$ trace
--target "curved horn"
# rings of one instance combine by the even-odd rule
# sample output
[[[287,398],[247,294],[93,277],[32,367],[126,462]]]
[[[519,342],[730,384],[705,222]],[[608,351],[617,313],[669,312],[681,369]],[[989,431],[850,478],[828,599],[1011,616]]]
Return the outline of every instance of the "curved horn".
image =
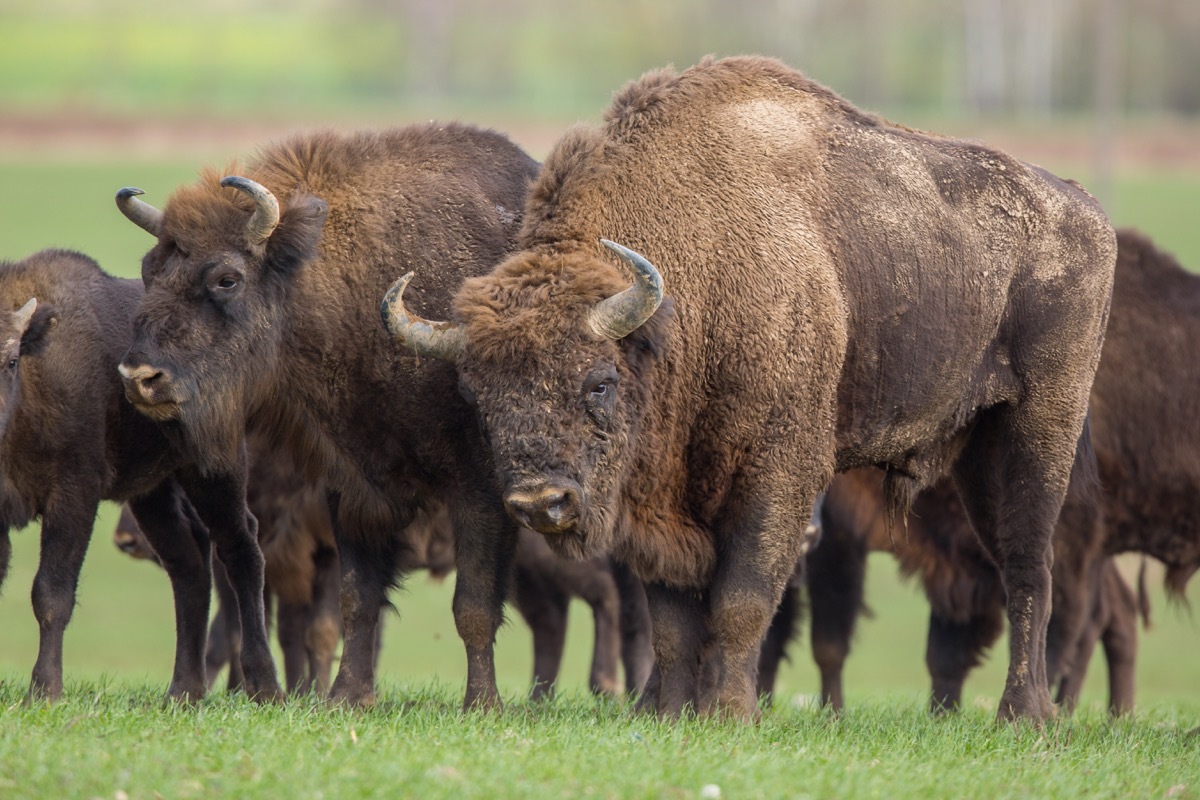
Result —
[[[660,273],[649,261],[635,251],[606,239],[600,239],[603,245],[616,253],[634,269],[636,280],[635,285],[596,304],[588,313],[588,324],[596,334],[616,340],[623,338],[645,323],[654,313],[662,302],[664,289]]]
[[[235,188],[247,194],[254,200],[256,208],[247,225],[247,233],[251,243],[256,245],[265,242],[271,235],[279,221],[280,215],[279,203],[271,192],[259,183],[240,176],[227,176],[220,181],[221,186]]]
[[[14,320],[19,334],[23,336],[26,331],[37,306],[37,302],[36,298],[30,298],[21,308],[14,312]]]
[[[398,342],[412,348],[418,354],[453,362],[457,360],[465,344],[465,332],[460,324],[442,321],[430,321],[408,312],[403,303],[403,292],[415,273],[409,272],[396,281],[385,295],[380,308],[381,319],[389,331]]]
[[[138,199],[137,196],[144,194],[142,189],[131,187],[125,187],[118,191],[115,198],[117,206],[122,213],[135,224],[157,238],[160,228],[163,215],[162,211],[147,203]]]

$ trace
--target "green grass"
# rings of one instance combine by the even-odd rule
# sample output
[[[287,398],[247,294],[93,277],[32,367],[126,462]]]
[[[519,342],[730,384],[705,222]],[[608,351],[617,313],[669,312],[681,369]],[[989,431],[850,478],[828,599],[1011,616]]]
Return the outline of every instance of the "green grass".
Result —
[[[500,714],[460,714],[455,693],[443,687],[388,687],[383,705],[368,713],[328,709],[309,699],[259,709],[240,697],[216,697],[197,708],[163,707],[154,688],[110,683],[71,684],[69,700],[54,706],[22,707],[19,687],[0,686],[0,795],[9,798],[79,797],[236,797],[241,798],[412,797],[495,798],[518,797],[701,797],[705,786],[719,787],[720,796],[734,798],[813,797],[1196,797],[1200,768],[1197,708],[1156,708],[1115,724],[1095,714],[1050,723],[1042,730],[997,725],[984,708],[937,720],[901,703],[870,703],[851,709],[840,720],[815,709],[785,707],[769,712],[754,726],[691,718],[671,725],[631,713],[621,704],[574,695],[540,708],[516,701]]]

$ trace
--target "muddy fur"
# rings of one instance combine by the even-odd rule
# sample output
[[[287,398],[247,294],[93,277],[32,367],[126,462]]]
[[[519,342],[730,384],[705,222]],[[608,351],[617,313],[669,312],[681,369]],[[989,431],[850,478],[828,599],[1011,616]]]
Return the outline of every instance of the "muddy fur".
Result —
[[[11,326],[12,311],[36,297],[37,309],[20,338],[19,359],[4,362],[4,425],[0,456],[0,563],[8,560],[8,530],[40,518],[42,555],[31,596],[42,635],[30,687],[30,695],[57,698],[62,691],[62,635],[74,609],[76,586],[100,500],[129,501],[160,553],[173,584],[176,606],[177,657],[169,694],[178,699],[197,699],[205,690],[203,654],[210,588],[209,560],[210,538],[227,557],[234,553],[243,563],[233,578],[248,620],[247,653],[248,691],[264,700],[280,696],[262,618],[262,562],[244,504],[244,476],[236,452],[230,469],[202,477],[156,426],[125,402],[116,366],[129,342],[133,314],[142,292],[141,282],[107,276],[92,259],[71,251],[45,250],[19,262],[0,262],[0,317]],[[209,528],[180,513],[184,491],[202,510]],[[218,495],[229,510],[215,513],[211,501]]]
[[[453,509],[460,576],[455,599],[456,622],[468,650],[467,704],[498,704],[491,653],[515,543],[515,528],[502,512],[470,409],[460,397],[453,369],[444,363],[420,358],[391,342],[380,320],[380,303],[391,282],[410,269],[422,277],[409,302],[422,315],[446,315],[451,294],[466,276],[483,273],[512,250],[527,189],[538,165],[502,135],[462,125],[433,123],[347,135],[325,132],[305,134],[265,147],[251,163],[203,173],[199,181],[175,192],[165,206],[157,243],[142,262],[147,289],[125,364],[161,371],[142,408],[149,414],[176,419],[199,460],[216,467],[226,462],[249,420],[295,461],[308,483],[322,482],[331,494],[342,573],[342,604],[347,644],[332,694],[341,701],[362,705],[374,703],[374,629],[388,588],[400,581],[403,544],[396,538],[426,501],[434,498]],[[246,231],[254,206],[245,193],[219,186],[219,177],[235,172],[266,187],[281,204],[281,221],[264,244],[252,243]]]
[[[1118,253],[1109,325],[1091,396],[1090,440],[1100,480],[1087,473],[1092,460],[1079,458],[1056,528],[1054,542],[1054,606],[1049,625],[1048,671],[1052,681],[1061,675],[1060,701],[1072,703],[1091,649],[1100,640],[1110,661],[1110,704],[1115,713],[1132,708],[1132,664],[1136,648],[1136,626],[1129,621],[1140,615],[1148,624],[1150,611],[1142,575],[1135,596],[1115,573],[1107,556],[1134,551],[1158,558],[1167,565],[1166,586],[1173,596],[1181,598],[1188,578],[1200,564],[1200,527],[1194,507],[1200,476],[1194,443],[1200,439],[1200,408],[1192,388],[1200,376],[1192,374],[1191,344],[1200,332],[1200,280],[1136,230],[1117,231]],[[959,625],[996,616],[978,610],[1001,603],[1004,591],[947,483],[922,494],[909,521],[908,534],[888,541],[880,528],[878,475],[852,473],[838,478],[831,489],[831,513],[840,507],[841,527],[832,527],[826,543],[838,550],[839,531],[854,531],[877,549],[894,549],[906,572],[920,577],[937,615]],[[980,631],[961,657],[957,685],[995,635]],[[856,503],[836,502],[848,494],[860,497]]]
[[[1115,254],[1112,230],[1097,204],[1079,188],[982,144],[917,132],[862,112],[778,61],[733,57],[649,74],[618,92],[602,126],[573,128],[552,150],[526,207],[521,251],[484,277],[467,280],[455,299],[454,318],[466,327],[458,375],[477,405],[505,489],[527,496],[545,486],[578,485],[582,497],[577,525],[547,538],[556,551],[578,558],[609,550],[649,583],[660,681],[651,686],[659,713],[676,714],[687,704],[752,716],[757,649],[803,545],[797,524],[836,471],[877,464],[919,487],[954,467],[1013,590],[1014,647],[1001,715],[1042,718],[1052,705],[1040,664],[1050,597],[1046,561],[1050,532],[1066,487],[1102,337]],[[669,300],[640,328],[619,341],[598,338],[585,323],[587,308],[630,284],[626,269],[598,241],[602,236],[637,250],[660,270]],[[713,697],[697,697],[699,654],[712,643]],[[606,374],[616,378],[607,394],[591,390]]]

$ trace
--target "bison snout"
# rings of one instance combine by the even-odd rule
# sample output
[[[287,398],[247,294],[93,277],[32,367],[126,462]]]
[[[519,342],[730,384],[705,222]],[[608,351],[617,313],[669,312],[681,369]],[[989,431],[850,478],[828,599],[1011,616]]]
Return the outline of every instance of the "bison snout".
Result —
[[[132,403],[142,405],[153,405],[172,400],[167,395],[171,377],[165,371],[149,365],[130,366],[122,362],[118,368],[124,385],[127,398]]]
[[[573,481],[565,480],[532,488],[509,490],[504,499],[506,508],[511,517],[521,525],[543,534],[557,534],[571,529],[578,521],[582,512],[582,489]]]

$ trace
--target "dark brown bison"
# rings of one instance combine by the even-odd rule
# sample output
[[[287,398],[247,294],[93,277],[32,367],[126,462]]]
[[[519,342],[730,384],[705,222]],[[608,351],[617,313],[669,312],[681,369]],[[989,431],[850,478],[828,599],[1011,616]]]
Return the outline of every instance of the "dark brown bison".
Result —
[[[384,301],[393,334],[422,354],[452,359],[487,434],[510,514],[573,558],[609,551],[648,582],[658,675],[647,690],[661,714],[677,714],[690,703],[747,717],[755,710],[755,671],[760,642],[804,544],[799,525],[834,472],[871,464],[886,467],[894,506],[950,468],[982,538],[1002,567],[1014,632],[1002,717],[1044,718],[1052,709],[1043,663],[1050,596],[1049,543],[1080,438],[1107,311],[1115,252],[1112,229],[1097,203],[1079,187],[978,143],[917,132],[859,111],[833,93],[775,61],[754,57],[707,61],[682,73],[654,71],[618,93],[602,127],[578,127],[556,144],[527,202],[519,252],[486,276],[468,280],[455,297],[452,322],[431,322],[403,308],[402,279]],[[711,641],[716,682],[712,697],[697,697],[700,654]],[[637,274],[631,289],[622,262]]]
[[[262,617],[263,561],[255,539],[254,519],[245,513],[245,470],[236,452],[225,469],[202,471],[170,444],[161,429],[125,402],[116,366],[128,344],[134,311],[141,295],[141,283],[107,276],[92,259],[75,252],[47,249],[22,261],[0,263],[0,307],[4,308],[6,359],[2,385],[4,422],[0,450],[0,559],[6,562],[9,551],[8,530],[41,518],[41,557],[31,596],[41,635],[38,657],[31,676],[30,697],[58,698],[62,691],[62,635],[74,609],[76,588],[100,500],[128,501],[170,576],[175,600],[177,643],[170,697],[199,698],[205,690],[204,653],[210,590],[210,540],[226,561],[238,564],[231,576],[247,637],[242,659],[249,691],[260,699],[280,696]]]
[[[868,551],[884,551],[894,553],[905,575],[919,580],[931,605],[926,660],[932,680],[931,708],[936,711],[959,707],[964,680],[1002,632],[1005,597],[1001,576],[972,529],[951,482],[942,480],[918,496],[901,529],[889,527],[882,487],[882,474],[875,470],[855,470],[835,478],[825,495],[821,542],[809,552],[806,567],[812,619],[812,651],[821,675],[821,701],[837,710],[843,707],[842,671],[862,603]],[[1143,592],[1138,603],[1110,558],[1101,556],[1081,569],[1073,553],[1085,547],[1090,532],[1059,523],[1055,530],[1053,576],[1054,607],[1048,633],[1048,649],[1060,653],[1047,677],[1059,688],[1056,701],[1074,707],[1096,640],[1103,640],[1110,671],[1110,709],[1119,714],[1132,709],[1138,613],[1146,608]],[[1084,626],[1062,625],[1054,616],[1073,602],[1064,598],[1084,594]],[[1069,494],[1066,504],[1090,502]]]
[[[453,367],[397,346],[378,323],[378,299],[399,270],[409,265],[437,277],[424,287],[418,303],[431,313],[445,313],[462,278],[483,272],[510,253],[536,163],[501,134],[456,124],[430,124],[343,136],[330,132],[302,135],[264,149],[243,174],[223,178],[212,170],[173,194],[162,212],[123,190],[119,200],[130,218],[158,238],[142,262],[146,293],[138,310],[133,341],[123,360],[128,397],[142,413],[175,426],[192,454],[210,470],[230,464],[250,419],[298,464],[309,482],[323,481],[331,493],[342,576],[343,654],[331,694],[337,700],[366,706],[374,702],[375,625],[389,588],[400,578],[403,543],[398,537],[420,506],[435,499],[451,509],[457,544],[456,624],[469,658],[465,705],[498,703],[492,655],[516,539],[516,526],[507,518],[470,407],[461,399]]]
[[[1200,463],[1194,448],[1200,437],[1200,401],[1193,389],[1200,377],[1191,373],[1193,343],[1200,334],[1200,281],[1136,230],[1117,231],[1118,255],[1107,334],[1091,394],[1091,433],[1102,485],[1096,499],[1069,493],[1054,534],[1054,599],[1047,652],[1047,670],[1052,681],[1061,678],[1059,701],[1072,705],[1090,652],[1099,637],[1110,663],[1110,707],[1117,713],[1132,707],[1136,609],[1147,611],[1143,592],[1136,602],[1110,565],[1109,556],[1130,550],[1156,557],[1167,565],[1167,590],[1181,596],[1189,578],[1200,565],[1200,520],[1193,501],[1200,489]],[[963,678],[1001,628],[997,602],[1003,591],[992,563],[970,534],[963,509],[945,486],[918,501],[909,522],[910,540],[897,536],[897,547],[909,571],[921,575],[933,605],[928,658],[934,681],[934,703],[957,703]],[[854,487],[839,477],[829,495],[859,495],[857,503],[833,502],[827,507],[836,528],[810,556],[811,580],[824,582],[813,591],[814,655],[839,673],[852,626],[854,585],[861,585],[862,540],[878,547],[883,535],[878,485]],[[915,547],[924,531],[934,531],[934,547]],[[974,620],[964,616],[967,608],[976,608]],[[846,537],[838,529],[861,531]],[[844,574],[830,578],[836,568]]]

